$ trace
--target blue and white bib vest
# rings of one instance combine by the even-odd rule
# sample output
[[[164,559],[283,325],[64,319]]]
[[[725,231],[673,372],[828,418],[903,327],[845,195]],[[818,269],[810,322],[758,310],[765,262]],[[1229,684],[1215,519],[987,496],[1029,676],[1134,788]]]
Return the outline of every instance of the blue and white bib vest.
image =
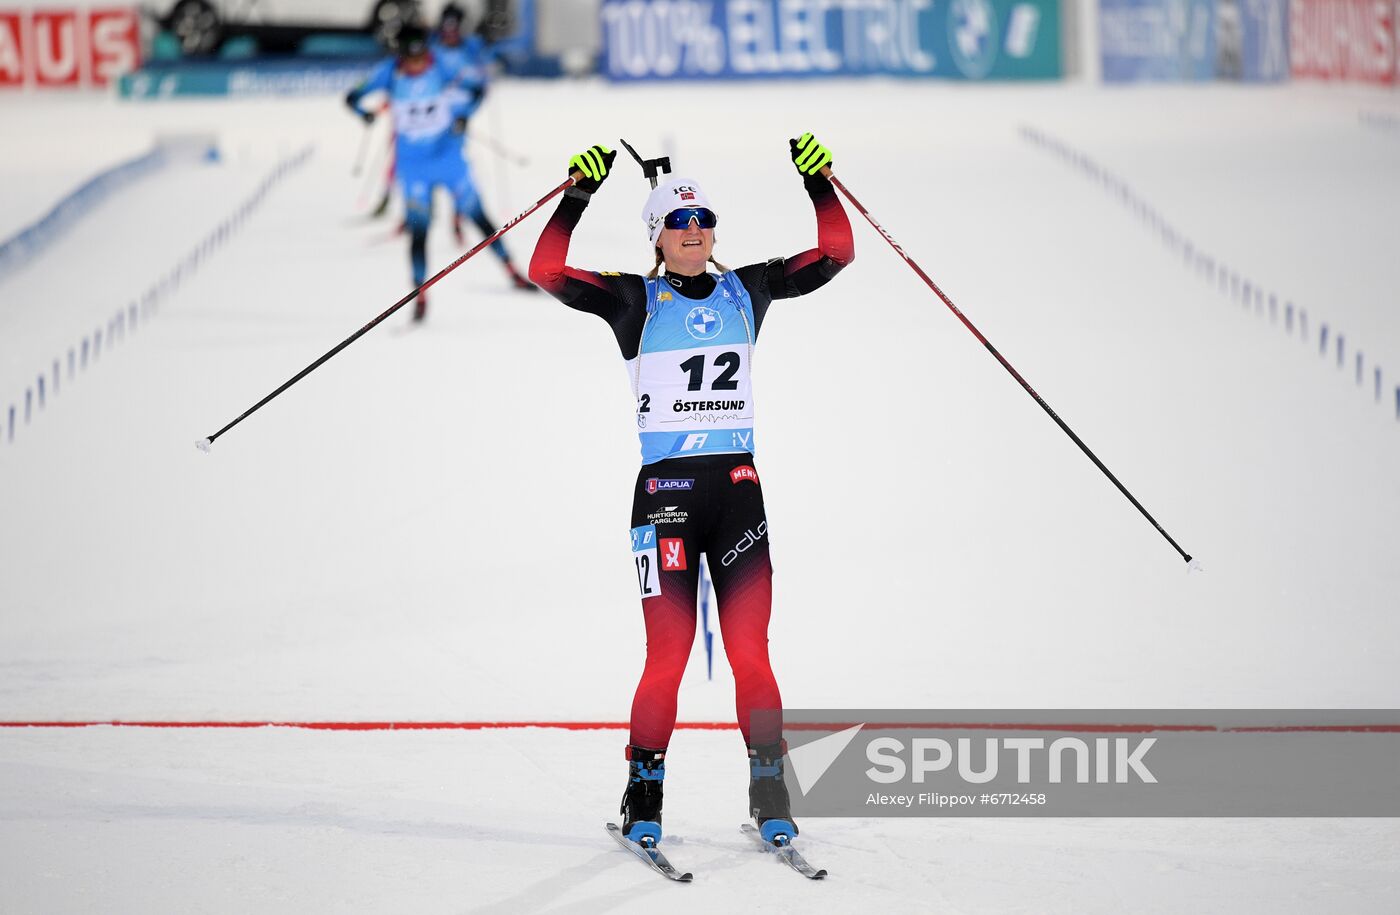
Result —
[[[637,357],[626,361],[636,400],[636,418],[644,465],[669,458],[753,451],[753,407],[750,372],[756,330],[751,298],[732,272],[712,275],[717,282],[711,295],[703,301],[682,296],[661,279],[646,279],[647,312]]]
[[[397,73],[388,88],[396,139],[397,154],[401,162],[411,163],[457,154],[463,139],[451,132],[453,120],[465,103],[465,94],[452,80],[450,73],[442,65],[436,65],[416,77]]]

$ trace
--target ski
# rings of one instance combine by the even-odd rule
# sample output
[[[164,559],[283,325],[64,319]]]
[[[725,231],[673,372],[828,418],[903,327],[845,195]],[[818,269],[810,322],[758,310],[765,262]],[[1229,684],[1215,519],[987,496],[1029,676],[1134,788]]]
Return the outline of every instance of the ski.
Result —
[[[775,853],[790,867],[809,879],[821,879],[827,876],[827,870],[814,868],[791,844],[790,837],[780,835],[775,842],[771,843],[764,840],[760,832],[753,824],[741,824],[741,830],[755,840],[765,851]]]
[[[693,873],[678,871],[655,845],[649,842],[645,846],[632,841],[623,835],[619,826],[613,823],[606,823],[606,829],[622,846],[630,851],[656,871],[669,879],[679,882],[692,882]]]

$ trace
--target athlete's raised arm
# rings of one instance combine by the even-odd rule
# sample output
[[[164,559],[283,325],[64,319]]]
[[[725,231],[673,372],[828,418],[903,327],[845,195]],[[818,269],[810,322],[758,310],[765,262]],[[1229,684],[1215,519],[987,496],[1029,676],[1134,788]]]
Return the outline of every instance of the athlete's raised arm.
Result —
[[[854,260],[854,246],[851,225],[832,184],[820,171],[832,162],[830,151],[807,132],[799,139],[789,141],[791,157],[801,175],[815,211],[817,226],[817,246],[796,255],[740,268],[735,272],[753,297],[756,320],[760,323],[771,300],[800,296],[818,289]]]
[[[566,192],[538,240],[529,268],[529,277],[537,285],[571,308],[597,315],[607,321],[613,330],[624,358],[635,357],[641,329],[645,319],[646,293],[642,277],[634,274],[602,273],[569,267],[566,262],[571,235],[594,193],[608,176],[617,152],[601,146],[594,146],[570,159],[569,170],[582,172],[583,176]]]

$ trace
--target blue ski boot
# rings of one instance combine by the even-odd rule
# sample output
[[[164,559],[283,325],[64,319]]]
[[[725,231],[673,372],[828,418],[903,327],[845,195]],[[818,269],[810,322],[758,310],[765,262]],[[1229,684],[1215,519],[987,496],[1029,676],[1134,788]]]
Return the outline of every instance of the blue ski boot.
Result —
[[[781,742],[773,745],[749,747],[750,772],[749,803],[750,812],[765,842],[775,843],[779,836],[786,836],[789,840],[798,834],[798,829],[790,813],[789,795],[784,780],[784,762],[785,744]]]
[[[625,837],[644,846],[658,844],[662,837],[661,812],[663,797],[664,764],[665,750],[629,746],[626,751],[629,762],[629,777],[620,812],[624,819],[621,831]]]

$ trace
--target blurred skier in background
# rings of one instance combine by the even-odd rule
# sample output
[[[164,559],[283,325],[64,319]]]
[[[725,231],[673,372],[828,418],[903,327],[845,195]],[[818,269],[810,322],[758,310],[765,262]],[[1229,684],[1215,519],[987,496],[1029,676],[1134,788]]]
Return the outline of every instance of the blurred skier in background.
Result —
[[[427,270],[426,238],[431,223],[433,190],[442,185],[453,195],[456,213],[470,218],[488,234],[496,232],[485,215],[461,146],[469,118],[480,104],[483,88],[468,75],[453,72],[433,57],[425,29],[409,25],[399,32],[396,56],[380,63],[365,81],[348,93],[345,104],[368,124],[373,122],[376,114],[360,105],[362,98],[373,92],[386,92],[395,131],[395,153],[398,178],[404,197],[414,286],[425,282]],[[491,246],[517,288],[534,288],[513,265],[504,244],[498,240]],[[413,320],[422,321],[426,315],[426,295],[416,299]]]
[[[490,77],[491,53],[486,41],[479,33],[473,32],[469,35],[464,31],[466,14],[463,7],[451,1],[441,11],[438,25],[430,45],[434,57],[463,84],[475,87],[479,100],[483,100]],[[462,215],[455,214],[453,228],[457,244],[465,244],[462,228]],[[490,220],[484,218],[476,224],[487,236],[496,230]]]
[[[449,72],[456,74],[458,79],[470,85],[477,85],[483,93],[490,76],[491,51],[483,37],[476,33],[464,34],[465,10],[457,3],[448,3],[441,12],[438,27],[430,41],[430,50]],[[380,217],[387,211],[396,172],[392,149],[394,138],[390,136],[391,150],[385,181],[385,190],[378,204],[372,212],[372,216]],[[458,244],[463,242],[460,216],[455,216],[453,228]]]
[[[431,49],[436,57],[451,71],[463,76],[465,71],[469,71],[468,79],[484,89],[489,79],[490,50],[484,38],[478,33],[464,34],[465,10],[455,2],[449,2],[441,11],[438,26],[431,44]]]
[[[732,271],[713,259],[718,214],[696,181],[665,177],[648,196],[643,215],[656,266],[646,275],[581,270],[565,265],[572,232],[609,170],[616,153],[598,145],[572,158],[569,167],[584,174],[566,193],[539,239],[530,266],[530,278],[569,307],[603,317],[612,328],[633,385],[643,465],[633,492],[632,541],[646,629],[646,663],[632,704],[628,782],[622,805],[624,836],[643,845],[660,842],[664,756],[677,718],[677,695],[696,631],[697,580],[701,552],[709,557],[724,645],[735,679],[736,713],[750,762],[749,811],[767,842],[796,835],[783,778],[784,750],[780,723],[752,719],[753,711],[783,708],[767,652],[772,572],[763,495],[753,456],[753,401],[749,376],[754,343],[773,300],[805,295],[822,287],[855,258],[851,226],[830,181],[820,170],[831,162],[830,152],[809,134],[790,142],[791,153],[816,212],[817,246],[794,256],[761,261]]]

